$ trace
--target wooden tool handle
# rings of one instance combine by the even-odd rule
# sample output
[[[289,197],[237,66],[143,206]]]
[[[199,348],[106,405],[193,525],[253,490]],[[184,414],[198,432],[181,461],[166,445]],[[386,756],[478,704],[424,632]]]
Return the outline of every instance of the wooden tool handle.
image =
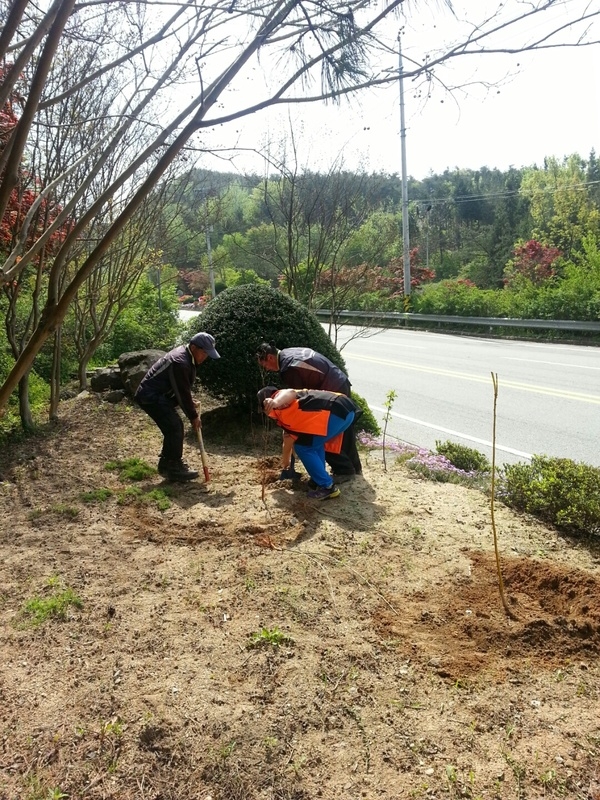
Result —
[[[210,476],[208,467],[208,463],[202,437],[201,429],[199,427],[196,431],[196,434],[199,446],[203,468],[204,476],[206,484],[210,481]]]

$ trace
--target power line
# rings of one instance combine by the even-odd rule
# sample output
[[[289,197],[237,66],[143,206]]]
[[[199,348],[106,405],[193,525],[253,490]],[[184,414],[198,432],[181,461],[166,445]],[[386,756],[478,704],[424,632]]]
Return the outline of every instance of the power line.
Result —
[[[433,206],[452,203],[453,204],[459,204],[471,202],[478,202],[491,199],[499,199],[523,195],[525,196],[523,190],[521,188],[514,190],[507,190],[502,192],[474,195],[467,195],[444,198],[430,198],[413,201],[416,202]],[[557,187],[543,187],[535,190],[544,194],[554,194],[570,190],[583,191],[591,186],[600,184],[600,180],[594,180]]]

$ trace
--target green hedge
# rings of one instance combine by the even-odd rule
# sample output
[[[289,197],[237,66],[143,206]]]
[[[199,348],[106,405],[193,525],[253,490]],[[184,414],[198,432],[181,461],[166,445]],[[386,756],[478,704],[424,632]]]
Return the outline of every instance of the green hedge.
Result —
[[[571,534],[578,535],[600,534],[600,469],[586,464],[565,459],[534,455],[530,464],[505,465],[504,472],[499,485],[498,497],[511,507],[528,512],[545,521]]]
[[[323,354],[347,373],[344,360],[323,329],[316,316],[299,303],[281,292],[266,286],[251,284],[228,289],[218,295],[190,325],[190,334],[205,330],[214,336],[221,359],[205,363],[198,371],[198,380],[211,395],[230,404],[255,406],[257,390],[267,384],[279,385],[277,373],[263,373],[254,355],[262,341],[272,342],[280,349],[293,346],[304,346],[312,348]]]

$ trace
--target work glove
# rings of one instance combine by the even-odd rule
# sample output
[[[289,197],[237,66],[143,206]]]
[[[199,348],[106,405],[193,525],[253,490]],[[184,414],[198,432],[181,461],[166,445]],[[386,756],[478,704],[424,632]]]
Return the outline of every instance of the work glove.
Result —
[[[289,468],[283,469],[279,476],[279,480],[300,480],[303,475],[295,470],[295,457],[292,455]]]

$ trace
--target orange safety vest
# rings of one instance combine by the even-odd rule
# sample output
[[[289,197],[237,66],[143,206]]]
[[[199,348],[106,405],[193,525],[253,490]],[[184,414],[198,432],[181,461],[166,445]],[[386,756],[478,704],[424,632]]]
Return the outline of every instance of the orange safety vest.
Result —
[[[331,411],[326,408],[312,408],[306,411],[300,407],[297,396],[290,406],[280,409],[274,409],[268,412],[268,416],[276,420],[279,426],[285,429],[294,439],[298,439],[299,434],[309,434],[320,436],[326,436]],[[340,453],[342,445],[343,431],[325,443],[326,452]],[[342,393],[331,393],[343,397]]]

